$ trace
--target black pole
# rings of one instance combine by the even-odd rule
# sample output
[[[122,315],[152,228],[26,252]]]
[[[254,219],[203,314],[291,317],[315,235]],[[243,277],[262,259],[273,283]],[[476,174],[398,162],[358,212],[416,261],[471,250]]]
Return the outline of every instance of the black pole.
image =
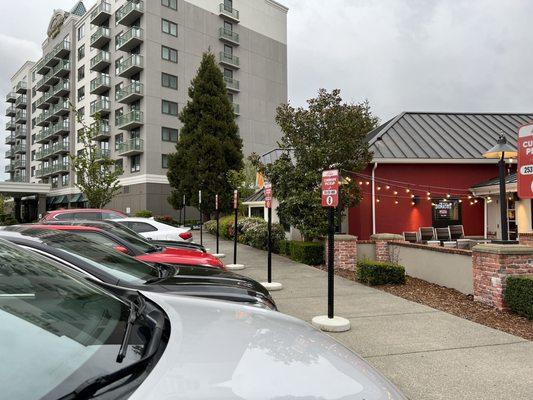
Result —
[[[233,263],[236,264],[237,264],[237,247],[238,227],[238,208],[235,208],[234,230],[234,258]]]
[[[335,207],[329,207],[328,212],[328,253],[327,257],[328,259],[328,318],[333,320],[334,316],[334,242],[335,224],[334,220],[335,212]]]
[[[201,204],[199,205],[200,211],[200,244],[203,245],[203,217],[201,208]]]
[[[272,283],[272,240],[271,236],[272,232],[272,210],[270,206],[268,209],[268,233],[267,246],[268,254],[267,258],[268,278],[268,283]]]
[[[217,208],[216,213],[216,253],[219,254],[220,254],[219,251],[219,211]]]
[[[507,197],[506,193],[505,172],[505,158],[504,160],[505,153],[502,152],[501,158],[499,162],[499,172],[500,194],[500,203],[501,223],[502,241],[509,241],[508,229],[507,210]]]
[[[187,225],[186,224],[186,203],[185,198],[184,196],[183,203],[183,226]]]

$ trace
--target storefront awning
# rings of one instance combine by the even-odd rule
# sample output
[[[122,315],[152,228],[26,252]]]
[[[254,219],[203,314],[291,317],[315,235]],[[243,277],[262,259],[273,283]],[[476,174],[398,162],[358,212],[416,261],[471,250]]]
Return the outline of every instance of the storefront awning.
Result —
[[[62,196],[56,196],[51,204],[56,205],[63,204],[67,204],[68,202],[68,197],[64,195],[60,195]]]

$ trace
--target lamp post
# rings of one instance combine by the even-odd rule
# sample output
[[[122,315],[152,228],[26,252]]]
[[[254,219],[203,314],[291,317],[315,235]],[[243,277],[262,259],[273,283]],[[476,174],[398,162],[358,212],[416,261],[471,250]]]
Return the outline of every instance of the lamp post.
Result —
[[[506,139],[502,133],[498,140],[496,145],[490,149],[486,151],[483,155],[484,158],[493,159],[499,159],[499,190],[501,225],[502,241],[509,241],[508,228],[507,205],[505,175],[505,158],[517,158],[517,151],[514,147],[507,143]]]

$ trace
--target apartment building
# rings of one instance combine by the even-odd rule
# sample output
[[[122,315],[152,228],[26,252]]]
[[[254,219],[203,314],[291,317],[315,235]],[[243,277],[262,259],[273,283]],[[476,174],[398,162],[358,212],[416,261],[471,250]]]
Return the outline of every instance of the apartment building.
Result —
[[[281,134],[274,120],[276,106],[287,101],[287,8],[272,0],[100,0],[88,10],[80,0],[71,11],[54,10],[43,46],[43,57],[35,63],[27,62],[12,79],[13,91],[7,95],[9,123],[7,143],[12,145],[6,155],[11,161],[6,168],[11,180],[51,184],[51,191],[48,196],[48,208],[81,206],[84,200],[74,183],[75,178],[68,157],[81,149],[76,133],[85,125],[93,123],[93,115],[97,113],[103,118],[100,130],[95,137],[102,155],[113,157],[124,171],[120,179],[122,190],[109,206],[131,213],[143,209],[150,209],[159,214],[173,213],[167,201],[170,191],[166,176],[168,155],[174,151],[180,130],[178,114],[188,100],[188,87],[195,74],[204,52],[209,50],[215,53],[226,82],[229,96],[233,102],[246,156],[252,152],[263,153],[273,148]],[[83,124],[78,121],[72,107],[83,117]]]

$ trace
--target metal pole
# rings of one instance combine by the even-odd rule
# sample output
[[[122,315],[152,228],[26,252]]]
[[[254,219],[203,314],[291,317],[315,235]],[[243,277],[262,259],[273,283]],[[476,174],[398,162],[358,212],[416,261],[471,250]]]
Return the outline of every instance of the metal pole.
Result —
[[[235,208],[234,228],[234,260],[233,264],[237,264],[237,245],[238,229],[237,224],[238,226],[238,208]]]
[[[272,283],[272,229],[272,209],[270,206],[268,209],[268,237],[267,246],[268,254],[267,258],[268,278],[268,283]]]
[[[502,240],[505,241],[509,240],[508,230],[507,207],[506,185],[505,180],[505,160],[504,158],[505,154],[503,151],[501,158],[499,162],[499,170],[500,198],[500,202],[501,224]]]
[[[200,244],[203,245],[203,223],[202,204],[202,192],[203,191],[199,190],[199,203],[200,221]]]
[[[216,254],[219,254],[219,211],[217,208],[216,213]]]
[[[186,199],[184,195],[183,197],[183,226],[185,226],[186,222]]]
[[[328,318],[333,320],[334,316],[334,239],[335,227],[334,223],[335,209],[334,207],[329,207],[328,210]]]

